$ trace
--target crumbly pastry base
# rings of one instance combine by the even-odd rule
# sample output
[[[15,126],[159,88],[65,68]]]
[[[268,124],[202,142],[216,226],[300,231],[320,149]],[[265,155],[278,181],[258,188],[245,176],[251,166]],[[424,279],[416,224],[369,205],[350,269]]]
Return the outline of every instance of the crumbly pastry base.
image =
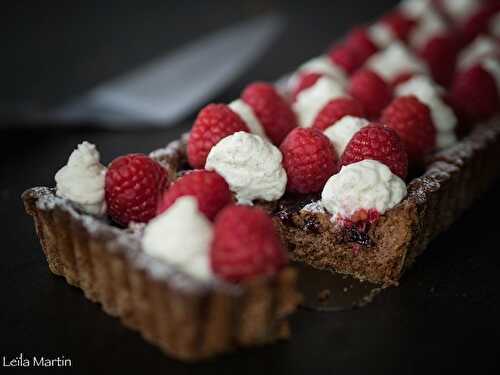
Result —
[[[273,213],[274,220],[293,260],[304,262],[314,267],[351,275],[359,279],[385,285],[396,285],[403,274],[414,262],[417,256],[425,250],[431,240],[450,226],[491,184],[500,173],[500,169],[497,164],[500,159],[500,118],[477,126],[457,144],[435,154],[428,160],[423,174],[408,183],[408,196],[398,205],[384,214],[378,222],[371,226],[364,241],[355,241],[352,234],[332,223],[330,215],[319,210],[301,210],[302,206],[283,210],[273,208],[279,204],[268,204],[264,207]],[[185,163],[186,134],[180,140],[172,143],[164,149],[151,153],[174,172]]]
[[[300,301],[300,297],[296,290],[296,270],[287,267],[272,278],[256,278],[237,287],[226,285],[201,285],[184,274],[149,257],[141,251],[139,237],[130,231],[117,229],[99,219],[80,214],[67,202],[55,196],[52,190],[45,188],[33,188],[23,194],[26,211],[33,217],[38,235],[50,269],[54,274],[63,276],[69,284],[81,288],[87,298],[102,305],[105,312],[120,319],[124,325],[139,332],[148,341],[160,347],[165,353],[182,360],[191,361],[205,358],[243,346],[259,345],[289,336],[288,316],[294,311]]]

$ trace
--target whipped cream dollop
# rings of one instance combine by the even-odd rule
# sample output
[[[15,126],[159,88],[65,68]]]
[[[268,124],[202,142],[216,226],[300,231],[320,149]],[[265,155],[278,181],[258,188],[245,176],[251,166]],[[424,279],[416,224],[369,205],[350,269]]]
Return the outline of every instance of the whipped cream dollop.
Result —
[[[481,2],[477,0],[440,0],[440,4],[443,9],[450,18],[455,21],[459,21],[463,20],[467,17],[471,16],[478,8]]]
[[[146,225],[142,239],[142,247],[144,252],[154,257],[177,267],[194,278],[201,281],[208,281],[215,278],[211,268],[209,253],[213,237],[213,227],[211,223],[198,209],[197,200],[191,196],[179,197],[170,208],[152,220]]]
[[[387,81],[390,82],[399,75],[403,73],[426,73],[427,71],[424,63],[420,60],[408,49],[401,42],[394,42],[387,48],[375,54],[368,59],[367,66]]]
[[[245,123],[251,132],[260,136],[264,138],[267,138],[263,127],[261,123],[255,114],[251,106],[250,106],[245,102],[241,99],[238,99],[233,101],[229,104],[229,108],[239,116]]]
[[[273,201],[278,199],[284,194],[288,177],[282,165],[282,155],[278,148],[271,143],[260,137],[246,132],[237,132],[222,139],[212,148],[207,158],[205,169],[214,170],[224,177],[230,188],[236,195],[236,199],[243,204],[250,204],[255,200]]]
[[[293,104],[293,109],[297,116],[299,125],[303,127],[310,127],[318,114],[325,105],[330,101],[334,99],[345,95],[345,91],[340,83],[326,76],[323,76],[312,86],[300,92]]]
[[[349,218],[357,211],[361,209],[369,210],[374,208],[381,214],[392,208],[402,201],[407,193],[405,182],[399,177],[393,174],[387,166],[377,161],[368,159],[342,167],[339,173],[332,176],[327,182],[322,192],[321,199],[322,206],[333,215],[333,219],[342,218]]]
[[[433,37],[443,33],[447,28],[446,22],[443,19],[436,11],[430,9],[422,15],[418,24],[411,32],[409,36],[409,41],[411,46],[418,49],[423,48],[428,41]]]
[[[418,75],[403,83],[397,86],[395,92],[397,96],[404,96],[413,95],[429,107],[433,121],[437,131],[437,144],[438,148],[444,148],[449,146],[456,142],[455,128],[457,124],[457,117],[451,108],[443,101],[442,97],[443,89],[426,76]]]
[[[380,49],[386,48],[388,46],[397,39],[391,28],[386,24],[382,22],[378,22],[368,27],[368,35],[371,41]]]
[[[497,14],[492,17],[489,23],[489,33],[493,36],[498,39],[500,39],[500,12],[497,13]]]
[[[497,89],[500,93],[500,61],[493,56],[488,56],[481,61],[481,65],[485,70],[491,74],[495,81],[497,88]]]
[[[344,70],[339,66],[334,64],[329,57],[325,55],[321,55],[310,60],[301,65],[298,69],[298,72],[303,73],[314,73],[323,74],[335,80],[342,85],[345,86],[347,81],[347,76]]]
[[[347,145],[353,136],[360,130],[365,126],[369,124],[369,121],[365,119],[352,116],[345,116],[324,130],[324,134],[328,137],[333,144],[339,158],[343,153]]]
[[[67,164],[58,171],[55,176],[56,186],[56,194],[73,202],[84,212],[95,215],[102,215],[106,212],[105,195],[105,177],[106,169],[100,162],[100,155],[95,145],[87,142],[83,142],[73,151],[68,160]]]
[[[414,19],[418,19],[423,16],[427,13],[428,9],[432,7],[432,0],[403,0],[399,6],[400,11],[405,15],[410,18]]]
[[[466,69],[478,63],[486,57],[491,56],[500,51],[499,47],[497,43],[493,38],[486,36],[479,36],[468,46],[460,53],[458,57],[457,62],[459,69]]]

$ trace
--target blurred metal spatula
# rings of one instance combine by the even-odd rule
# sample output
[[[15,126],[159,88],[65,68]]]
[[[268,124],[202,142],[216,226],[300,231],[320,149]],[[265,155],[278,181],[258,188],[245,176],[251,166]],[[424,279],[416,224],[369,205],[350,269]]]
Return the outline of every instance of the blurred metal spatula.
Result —
[[[107,126],[145,123],[158,126],[165,126],[173,124],[189,114],[224,88],[261,55],[284,27],[284,19],[276,14],[267,14],[209,35],[176,51],[109,82],[101,84],[83,96],[67,104],[48,113],[48,117],[57,121],[71,123],[90,122]]]

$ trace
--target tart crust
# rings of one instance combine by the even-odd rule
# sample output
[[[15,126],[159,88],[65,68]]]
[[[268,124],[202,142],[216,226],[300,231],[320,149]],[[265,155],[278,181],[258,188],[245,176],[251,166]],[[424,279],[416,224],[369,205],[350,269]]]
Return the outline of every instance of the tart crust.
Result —
[[[158,346],[166,353],[179,359],[190,361],[202,359],[243,346],[259,345],[289,336],[288,316],[295,310],[301,298],[296,291],[296,271],[288,266],[272,278],[256,278],[237,286],[218,283],[202,284],[162,262],[157,261],[141,251],[139,236],[132,231],[115,228],[104,221],[78,212],[65,200],[56,196],[51,189],[41,187],[28,190],[22,196],[27,211],[34,219],[36,230],[51,271],[55,274],[63,276],[69,284],[81,288],[87,298],[102,305],[105,312],[120,319],[124,325],[140,332],[146,340]]]

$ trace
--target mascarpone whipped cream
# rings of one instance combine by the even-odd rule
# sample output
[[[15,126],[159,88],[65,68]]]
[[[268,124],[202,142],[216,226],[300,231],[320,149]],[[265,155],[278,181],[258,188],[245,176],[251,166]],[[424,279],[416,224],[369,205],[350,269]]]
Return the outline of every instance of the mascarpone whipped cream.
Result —
[[[458,59],[458,65],[459,69],[466,69],[476,64],[486,57],[492,55],[500,51],[499,47],[497,43],[493,38],[485,36],[479,36],[467,47],[459,54]]]
[[[333,219],[342,218],[349,218],[357,211],[361,209],[369,210],[374,208],[381,214],[397,205],[407,195],[406,185],[404,181],[399,177],[393,174],[387,166],[375,160],[364,160],[343,167],[338,174],[333,175],[327,182],[322,192],[321,199],[321,203],[326,210],[333,215]]]
[[[366,119],[350,116],[345,116],[324,130],[324,134],[328,137],[333,144],[339,158],[343,153],[347,145],[351,139],[354,135],[356,133],[369,123]]]
[[[296,100],[293,104],[293,109],[297,116],[300,127],[310,127],[318,114],[327,103],[332,100],[339,97],[346,96],[345,91],[341,84],[334,80],[326,76],[323,76],[312,86],[300,92],[297,96]]]
[[[152,220],[146,225],[142,239],[142,247],[144,252],[154,257],[177,267],[197,280],[208,281],[215,279],[210,264],[209,252],[213,236],[213,228],[211,223],[198,209],[197,200],[190,196],[181,197],[167,210]]]
[[[399,8],[403,14],[409,17],[409,18],[418,19],[426,14],[428,10],[432,6],[431,2],[434,0],[405,0],[400,3]]]
[[[208,155],[205,167],[208,170],[214,170],[224,177],[230,188],[236,195],[237,200],[243,204],[251,204],[253,200],[273,201],[278,199],[284,194],[288,177],[282,165],[282,155],[278,148],[271,143],[260,137],[246,132],[237,132],[224,138],[213,147]]]
[[[387,81],[390,82],[399,75],[403,73],[426,73],[426,69],[425,64],[421,61],[400,42],[394,42],[386,49],[375,54],[368,59],[367,66]]]
[[[409,41],[411,46],[418,49],[423,48],[428,41],[433,37],[442,33],[447,30],[446,22],[442,18],[437,12],[432,10],[428,10],[421,18],[418,24],[412,31],[409,36]]]
[[[440,4],[449,17],[456,21],[460,21],[473,14],[477,10],[479,5],[480,5],[481,1],[475,0],[440,0],[442,4]]]
[[[67,165],[61,168],[55,175],[56,187],[56,194],[73,202],[83,211],[90,214],[98,215],[102,215],[106,212],[105,197],[105,177],[106,169],[100,162],[100,155],[94,144],[83,142],[73,151],[68,160]]]
[[[368,28],[368,35],[372,42],[380,49],[386,48],[393,42],[397,39],[390,27],[384,23],[378,22]]]
[[[298,68],[298,72],[305,73],[314,73],[323,74],[335,80],[343,86],[345,86],[347,81],[347,76],[344,70],[340,67],[332,63],[331,59],[325,55],[321,55],[310,60],[306,62]]]
[[[267,138],[263,127],[261,123],[255,114],[251,106],[250,106],[245,102],[241,99],[238,99],[233,101],[229,104],[229,108],[234,112],[239,115],[239,116],[245,123],[251,132],[260,136],[264,138]]]
[[[489,31],[491,35],[498,39],[500,39],[500,12],[499,12],[494,16],[493,16],[489,23]]]
[[[492,75],[496,83],[497,89],[500,93],[500,61],[493,57],[494,56],[490,56],[485,58],[481,61],[481,66],[488,72]]]
[[[441,97],[443,89],[425,76],[419,75],[397,86],[395,92],[397,96],[404,96],[413,95],[429,107],[433,121],[437,131],[437,146],[440,148],[445,148],[456,142],[457,140],[454,130],[457,124],[457,118],[453,111],[449,106],[445,104]]]

